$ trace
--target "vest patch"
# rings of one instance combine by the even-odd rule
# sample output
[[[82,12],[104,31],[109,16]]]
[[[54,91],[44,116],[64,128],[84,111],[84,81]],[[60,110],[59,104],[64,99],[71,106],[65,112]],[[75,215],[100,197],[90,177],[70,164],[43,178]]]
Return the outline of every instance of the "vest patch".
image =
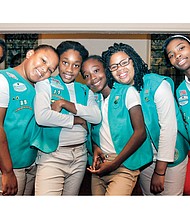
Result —
[[[14,74],[7,72],[5,73],[11,78],[18,80],[18,79]]]
[[[176,148],[175,150],[174,157],[174,161],[178,160],[179,156],[179,152]]]
[[[18,92],[22,92],[27,90],[27,89],[26,85],[20,82],[16,82],[18,83],[14,83],[13,86],[14,90]]]
[[[182,95],[184,96],[180,96],[178,99],[178,102],[180,106],[184,106],[184,105],[188,104],[188,96],[186,95]]]
[[[179,92],[180,96],[187,95],[187,91],[185,90],[180,90]]]
[[[64,89],[63,85],[61,85],[59,80],[52,78],[50,82],[50,85],[55,88],[64,90]]]
[[[144,102],[149,102],[150,101],[149,96],[149,89],[146,89],[144,93],[145,95],[144,100],[146,101]]]
[[[114,104],[118,104],[119,98],[119,96],[115,96]]]

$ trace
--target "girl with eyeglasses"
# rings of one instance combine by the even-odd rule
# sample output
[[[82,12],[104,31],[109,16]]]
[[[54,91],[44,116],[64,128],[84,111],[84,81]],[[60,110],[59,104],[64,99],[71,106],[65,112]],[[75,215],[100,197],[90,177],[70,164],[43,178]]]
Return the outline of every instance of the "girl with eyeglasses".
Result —
[[[104,62],[100,56],[90,56],[82,63],[82,74],[88,87],[95,93],[95,98],[102,113],[102,122],[99,124],[92,127],[93,153],[94,151],[92,166],[88,169],[92,174],[92,195],[118,195],[131,195],[138,178],[140,172],[139,169],[152,161],[152,153],[150,141],[147,137],[141,108],[140,97],[135,88],[131,86],[124,86],[116,82],[111,86],[109,86],[107,81]],[[119,66],[131,66],[132,64],[131,60],[126,57],[118,64],[113,64],[110,68],[115,69]],[[143,156],[143,151],[147,155]]]
[[[105,61],[107,70],[107,76],[109,81],[109,85],[113,85],[115,82],[128,85],[132,85],[137,89],[140,94],[143,114],[148,134],[151,140],[152,146],[152,150],[154,155],[153,162],[148,166],[141,170],[140,177],[140,184],[143,195],[183,195],[183,189],[187,162],[188,140],[187,133],[183,121],[182,116],[175,102],[173,94],[173,82],[171,78],[152,73],[148,70],[148,66],[131,46],[121,43],[119,44],[115,43],[114,45],[109,47],[107,51],[103,52],[102,56]],[[146,153],[141,152],[145,158],[146,157]]]

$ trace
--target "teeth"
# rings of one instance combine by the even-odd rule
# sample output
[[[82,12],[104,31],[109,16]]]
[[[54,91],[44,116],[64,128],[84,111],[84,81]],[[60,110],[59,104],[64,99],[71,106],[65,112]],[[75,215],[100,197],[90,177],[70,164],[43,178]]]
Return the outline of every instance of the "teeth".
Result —
[[[182,65],[187,61],[184,59],[182,60],[178,63],[178,65]]]
[[[65,78],[67,79],[71,79],[73,77],[70,75],[65,74]]]
[[[120,78],[122,78],[126,76],[127,74],[126,73],[122,73],[121,75],[120,73]]]
[[[42,76],[42,75],[38,69],[37,71],[38,74],[41,78]]]
[[[98,86],[100,83],[100,81],[96,82],[98,83],[94,83],[94,86]]]

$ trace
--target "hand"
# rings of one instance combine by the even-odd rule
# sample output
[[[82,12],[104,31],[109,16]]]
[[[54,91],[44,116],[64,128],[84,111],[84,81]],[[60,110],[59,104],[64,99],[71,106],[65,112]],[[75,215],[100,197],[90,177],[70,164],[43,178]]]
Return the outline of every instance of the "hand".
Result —
[[[51,101],[52,105],[51,103],[51,109],[58,112],[61,112],[62,108],[62,100],[61,99],[59,100],[53,100]]]
[[[112,167],[112,162],[106,161],[102,162],[104,163],[99,164],[99,168],[98,169],[94,169],[91,165],[89,168],[87,168],[91,173],[96,174],[100,176],[103,176],[113,171],[115,169],[113,168]]]
[[[85,120],[78,116],[74,116],[74,125],[78,124],[82,126],[85,130],[87,130],[88,133],[88,129],[86,120]]]
[[[81,125],[88,133],[88,129],[86,120],[83,119],[83,121]]]
[[[155,173],[154,172],[152,178],[150,188],[151,193],[155,194],[162,193],[160,192],[164,191],[164,184],[165,176],[160,176]]]
[[[98,147],[96,148],[94,148],[93,164],[92,166],[93,170],[95,170],[99,169],[100,165],[100,164],[105,162],[105,156],[101,149]]]
[[[13,171],[9,172],[11,173],[3,173],[2,176],[2,195],[16,195],[18,190],[17,180],[15,175]]]

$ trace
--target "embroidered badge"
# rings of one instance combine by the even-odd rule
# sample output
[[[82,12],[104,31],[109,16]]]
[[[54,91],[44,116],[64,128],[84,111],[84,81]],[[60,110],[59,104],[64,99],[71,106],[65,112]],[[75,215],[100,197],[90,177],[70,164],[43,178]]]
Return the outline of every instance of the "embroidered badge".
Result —
[[[60,81],[56,79],[52,78],[50,83],[52,87],[59,89],[64,90],[63,84],[62,86],[60,82]]]
[[[176,161],[179,157],[179,151],[176,149],[175,148],[174,161]]]
[[[15,96],[17,97],[13,97],[12,100],[19,100],[19,96]]]
[[[179,92],[180,96],[187,95],[187,91],[185,90],[180,90]]]
[[[18,79],[14,74],[7,72],[5,73],[11,78],[18,80]]]
[[[114,104],[118,104],[119,98],[119,96],[115,96]]]
[[[149,90],[147,88],[144,93],[145,93],[145,101],[148,102],[149,100],[148,95],[149,97]]]
[[[184,105],[188,104],[188,96],[187,95],[183,95],[178,98],[178,102],[180,106],[184,106]]]
[[[27,88],[23,83],[17,82],[18,83],[14,83],[13,86],[14,90],[18,92],[22,92],[26,90],[27,90]]]

